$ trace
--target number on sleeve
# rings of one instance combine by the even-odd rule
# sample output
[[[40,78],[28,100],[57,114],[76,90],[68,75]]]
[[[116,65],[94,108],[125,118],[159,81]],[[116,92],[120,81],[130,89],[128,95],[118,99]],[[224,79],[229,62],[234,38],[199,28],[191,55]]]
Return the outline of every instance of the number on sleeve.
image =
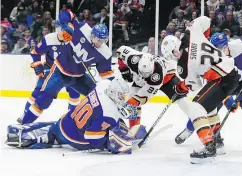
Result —
[[[156,89],[153,87],[148,87],[150,88],[146,91],[151,94],[153,93],[155,95],[157,93],[158,89]]]
[[[88,103],[88,99],[86,97],[75,109],[73,113],[71,114],[71,118],[74,119],[75,122],[78,128],[80,129],[84,127],[88,120],[91,116],[93,112],[92,106]]]

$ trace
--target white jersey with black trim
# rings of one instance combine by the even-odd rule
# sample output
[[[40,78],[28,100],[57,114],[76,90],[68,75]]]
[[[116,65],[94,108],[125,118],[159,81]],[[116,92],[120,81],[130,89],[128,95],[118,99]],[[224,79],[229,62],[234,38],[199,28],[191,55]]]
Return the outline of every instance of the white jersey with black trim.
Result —
[[[139,73],[138,67],[139,61],[143,55],[148,53],[143,53],[135,50],[127,46],[122,46],[117,50],[118,58],[120,59],[129,67],[132,72],[133,76],[133,80],[134,82],[133,86],[136,87],[133,92],[129,95],[137,97],[135,98],[138,99],[142,99],[142,104],[146,103],[153,95],[155,95],[160,88],[163,84],[164,78],[166,74],[171,74],[176,73],[176,64],[173,62],[169,62],[164,59],[164,58],[157,56],[153,56],[155,60],[155,68],[153,73],[147,78],[143,78]]]
[[[190,34],[190,41],[188,51],[187,72],[187,76],[185,80],[186,85],[192,86],[192,90],[195,90],[202,87],[200,76],[202,76],[210,69],[212,69],[218,73],[222,76],[224,76],[231,72],[234,68],[234,59],[231,57],[227,56],[208,41],[206,37],[204,36],[203,32],[201,25],[201,20],[207,20],[207,17],[203,17],[201,18],[199,17],[193,21],[189,24],[186,30],[189,30]]]

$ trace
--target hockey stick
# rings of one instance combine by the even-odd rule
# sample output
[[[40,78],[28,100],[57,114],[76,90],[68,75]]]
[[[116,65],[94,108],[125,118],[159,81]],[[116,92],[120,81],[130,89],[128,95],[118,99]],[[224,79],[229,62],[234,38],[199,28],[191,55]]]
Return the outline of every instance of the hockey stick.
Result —
[[[227,120],[227,119],[232,111],[231,109],[229,110],[228,110],[221,124],[219,129],[216,131],[215,138],[217,137],[224,125]],[[242,88],[239,93],[237,95],[235,99],[235,101],[236,103],[238,99],[242,92]]]
[[[93,153],[105,151],[106,150],[94,149],[90,149],[86,150],[83,150],[71,152],[63,153],[62,155],[63,157],[75,154],[91,153]],[[153,140],[156,136],[162,132],[163,132],[173,127],[173,125],[171,124],[167,124],[169,125],[166,125],[157,130],[150,138],[150,140]],[[135,150],[135,145],[139,146],[138,145],[139,143],[138,144],[134,144],[134,148]],[[140,142],[141,140],[138,141]],[[136,140],[135,142],[137,142]]]
[[[94,83],[98,83],[97,82],[93,76],[90,71],[86,66],[82,60],[80,58],[80,61],[90,76]],[[73,50],[78,57],[78,52],[75,47],[72,41],[69,42],[72,47]]]
[[[170,101],[165,107],[162,112],[158,117],[157,119],[152,126],[146,135],[143,139],[138,145],[139,149],[141,147],[149,136],[152,131],[153,131],[155,127],[166,112],[172,103],[173,103],[177,96],[177,94],[174,94],[172,97],[172,99]]]

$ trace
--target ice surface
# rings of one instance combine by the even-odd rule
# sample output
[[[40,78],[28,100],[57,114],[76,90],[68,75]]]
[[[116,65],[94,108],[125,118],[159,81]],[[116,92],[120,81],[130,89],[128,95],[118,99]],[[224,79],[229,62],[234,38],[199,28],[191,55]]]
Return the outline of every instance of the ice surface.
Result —
[[[227,154],[223,156],[218,156],[213,164],[195,165],[190,164],[189,154],[196,148],[201,146],[196,135],[194,135],[183,144],[179,146],[174,143],[174,138],[185,126],[187,119],[181,110],[175,104],[171,106],[156,128],[157,129],[167,124],[173,124],[173,128],[166,131],[157,136],[152,141],[148,141],[141,149],[134,151],[132,155],[113,155],[105,153],[79,154],[78,153],[62,157],[62,152],[73,152],[70,148],[64,149],[57,148],[53,149],[33,150],[23,150],[11,148],[5,145],[6,135],[6,129],[7,125],[16,123],[16,119],[22,114],[26,99],[0,98],[0,136],[1,140],[0,151],[0,176],[105,176],[109,175],[122,176],[136,175],[141,176],[206,176],[242,176],[242,110],[237,111],[237,113],[230,116],[222,132],[225,142]],[[58,119],[67,109],[67,100],[58,100],[53,102],[52,106],[42,115],[39,121],[50,121]],[[144,106],[142,114],[142,124],[144,124],[149,128],[163,109],[164,104],[148,104]],[[225,116],[226,111],[224,107],[220,112],[221,117]]]

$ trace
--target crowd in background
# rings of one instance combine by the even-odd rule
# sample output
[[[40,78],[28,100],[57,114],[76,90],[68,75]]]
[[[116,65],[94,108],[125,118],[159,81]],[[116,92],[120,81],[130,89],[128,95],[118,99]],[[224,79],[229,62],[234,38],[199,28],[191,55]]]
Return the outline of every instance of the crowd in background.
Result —
[[[92,27],[97,23],[105,23],[109,28],[109,18],[113,17],[113,29],[112,33],[113,39],[113,51],[122,44],[131,46],[141,51],[155,54],[155,3],[148,3],[152,1],[140,0],[113,0],[113,5],[114,7],[112,16],[109,12],[109,0],[82,0],[78,1],[72,0],[61,0],[61,11],[70,7],[81,23],[82,21],[88,24]],[[56,7],[55,0],[18,0],[9,15],[4,14],[4,8],[2,5],[1,38],[1,53],[28,54],[42,38],[47,34],[55,31],[56,23]],[[237,38],[241,36],[242,16],[242,0],[207,0],[205,3],[205,15],[211,18],[211,33],[218,32],[225,32],[230,38]],[[168,18],[169,20],[166,29],[160,29],[159,42],[159,46],[166,35],[174,35],[179,38],[184,31],[189,22],[201,15],[201,9],[200,0],[180,0],[180,4],[173,8]],[[162,54],[158,48],[158,54]]]

